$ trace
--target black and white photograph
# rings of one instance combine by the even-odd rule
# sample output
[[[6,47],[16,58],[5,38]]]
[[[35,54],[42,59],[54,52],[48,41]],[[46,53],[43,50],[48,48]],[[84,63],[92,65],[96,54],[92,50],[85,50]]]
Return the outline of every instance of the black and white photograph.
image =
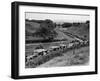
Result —
[[[11,62],[12,66],[11,73],[12,78],[16,79],[33,78],[51,77],[62,76],[82,75],[93,74],[97,74],[97,7],[91,6],[71,5],[54,4],[42,3],[21,2],[13,2],[12,5],[12,54],[11,58],[12,58]]]
[[[78,66],[83,65],[85,66],[89,64],[89,58],[90,54],[89,49],[89,35],[90,21],[90,17],[89,15],[79,14],[69,14],[61,13],[63,14],[55,13],[50,13],[32,12],[26,12],[25,15],[25,68],[39,68],[43,67],[47,68],[48,67],[57,67],[74,66]]]

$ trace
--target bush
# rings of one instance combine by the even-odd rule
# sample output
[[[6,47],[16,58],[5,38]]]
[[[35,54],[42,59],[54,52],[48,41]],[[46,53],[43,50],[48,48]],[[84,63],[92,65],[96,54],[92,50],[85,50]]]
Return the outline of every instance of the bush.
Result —
[[[72,25],[72,23],[65,23],[63,24],[62,25],[63,28],[71,27]]]

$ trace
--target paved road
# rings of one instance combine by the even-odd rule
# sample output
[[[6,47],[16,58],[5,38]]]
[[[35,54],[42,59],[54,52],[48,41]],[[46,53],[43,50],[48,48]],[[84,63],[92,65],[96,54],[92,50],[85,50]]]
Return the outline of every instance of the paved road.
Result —
[[[67,35],[58,29],[55,29],[58,35],[56,39],[63,39],[74,40],[73,38]]]
[[[56,29],[55,29],[58,34],[58,38],[71,40],[79,40],[81,43],[83,40],[83,39],[78,37],[78,36],[72,34],[68,32],[64,33],[62,30]]]

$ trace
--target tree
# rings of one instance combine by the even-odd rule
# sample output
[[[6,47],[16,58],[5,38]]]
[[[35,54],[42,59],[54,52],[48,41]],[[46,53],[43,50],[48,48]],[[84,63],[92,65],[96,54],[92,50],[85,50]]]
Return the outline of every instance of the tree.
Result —
[[[63,23],[62,26],[63,28],[67,28],[72,26],[72,23]]]
[[[91,22],[88,20],[85,22],[89,24]]]
[[[40,23],[40,27],[37,31],[37,35],[38,34],[46,40],[53,40],[54,38],[54,36],[55,38],[57,34],[55,30],[54,31],[55,27],[55,24],[53,23],[54,22],[48,19],[44,20],[46,21]]]
[[[88,20],[86,22],[88,30],[90,26],[90,21]]]

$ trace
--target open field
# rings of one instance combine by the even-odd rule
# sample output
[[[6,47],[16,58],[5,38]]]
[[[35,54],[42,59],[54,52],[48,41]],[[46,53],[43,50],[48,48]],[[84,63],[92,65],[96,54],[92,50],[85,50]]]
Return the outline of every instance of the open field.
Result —
[[[67,66],[80,65],[85,65],[89,63],[89,47],[83,47],[81,48],[69,51],[65,53],[62,54],[64,55],[56,57],[45,63],[40,65],[40,66],[37,67],[54,67],[63,66]]]

